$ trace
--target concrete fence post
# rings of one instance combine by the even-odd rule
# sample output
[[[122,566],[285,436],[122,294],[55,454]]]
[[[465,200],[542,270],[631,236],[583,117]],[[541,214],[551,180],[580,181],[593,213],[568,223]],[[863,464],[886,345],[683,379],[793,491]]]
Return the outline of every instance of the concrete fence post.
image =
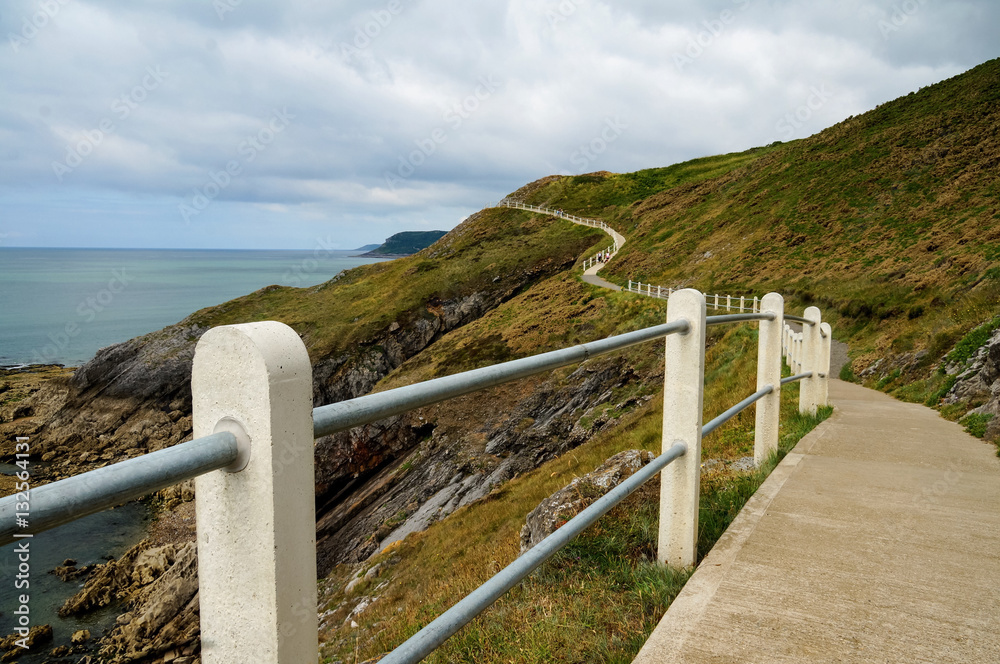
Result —
[[[823,322],[820,327],[823,334],[822,339],[822,346],[820,352],[820,371],[822,375],[820,381],[817,393],[817,405],[826,407],[829,403],[829,375],[831,368],[832,332],[832,328],[829,323]]]
[[[799,411],[803,414],[815,415],[819,401],[819,392],[821,388],[819,375],[822,364],[820,357],[822,350],[821,325],[821,312],[816,306],[806,308],[803,317],[813,322],[812,325],[802,324],[801,341],[801,366],[800,373],[812,372],[812,376],[800,381]]]
[[[754,449],[754,459],[757,466],[761,465],[778,446],[779,434],[779,422],[781,398],[780,394],[782,362],[782,337],[784,328],[783,313],[783,298],[780,294],[771,292],[764,296],[761,302],[761,312],[770,312],[775,314],[775,321],[760,320],[758,338],[757,391],[771,384],[773,391],[756,402]]]
[[[802,373],[802,333],[793,333],[792,335],[793,339],[793,358],[794,364],[793,369],[793,373],[797,374]]]
[[[742,296],[740,298],[740,302],[739,309],[741,313],[745,311],[745,298],[746,297]]]
[[[306,663],[318,660],[318,639],[311,364],[304,345],[293,329],[275,321],[217,327],[206,332],[197,344],[192,373],[193,423],[195,438],[226,429],[235,432],[245,453],[236,463],[237,468],[214,471],[196,478],[196,509],[202,661],[208,664],[240,662]]]
[[[706,301],[703,294],[693,288],[674,291],[668,301],[667,323],[686,319],[690,327],[687,333],[667,335],[666,340],[662,443],[664,452],[678,442],[687,444],[687,452],[661,471],[661,480],[658,561],[676,567],[691,567],[697,563],[697,547],[700,480],[702,411],[703,403]]]
[[[805,371],[804,352],[804,335],[801,331],[797,336],[798,344],[797,357],[798,373],[802,373]]]

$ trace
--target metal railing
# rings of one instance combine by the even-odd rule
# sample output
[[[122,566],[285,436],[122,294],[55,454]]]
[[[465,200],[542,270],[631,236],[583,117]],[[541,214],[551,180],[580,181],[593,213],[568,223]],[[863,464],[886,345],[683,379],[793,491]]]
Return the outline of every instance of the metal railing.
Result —
[[[10,542],[190,478],[196,477],[202,662],[265,661],[287,664],[315,661],[317,649],[316,584],[309,570],[315,570],[314,439],[418,408],[665,337],[663,454],[544,540],[381,661],[417,662],[629,493],[659,472],[662,504],[672,518],[661,518],[658,557],[662,563],[685,567],[695,564],[702,437],[753,404],[757,404],[754,457],[759,463],[777,448],[781,385],[801,380],[800,410],[808,413],[825,404],[830,342],[829,328],[814,306],[805,311],[803,330],[792,344],[780,294],[770,293],[760,300],[758,312],[707,316],[705,295],[690,288],[670,293],[666,324],[312,409],[311,365],[302,341],[290,327],[271,321],[210,329],[197,344],[192,377],[195,440],[30,490],[30,524],[17,525],[24,502],[14,495],[0,500],[0,544]],[[702,425],[705,331],[709,325],[759,321],[758,391],[707,423]],[[797,375],[781,379],[781,358],[784,353]]]
[[[534,205],[513,199],[506,198],[491,207],[503,207],[530,211],[548,215],[567,220],[573,223],[601,229],[611,236],[614,241],[612,254],[617,253],[625,243],[625,237],[602,220],[582,217],[565,212],[563,210]]]
[[[707,307],[719,310],[747,312],[758,312],[760,308],[760,301],[758,296],[738,296],[714,294],[713,295],[705,294]],[[629,280],[625,291],[660,299],[668,299],[673,292],[678,289],[670,288]]]
[[[592,256],[584,260],[583,267],[584,271],[585,271],[597,265],[603,266],[612,259],[617,252],[616,246],[612,245]]]

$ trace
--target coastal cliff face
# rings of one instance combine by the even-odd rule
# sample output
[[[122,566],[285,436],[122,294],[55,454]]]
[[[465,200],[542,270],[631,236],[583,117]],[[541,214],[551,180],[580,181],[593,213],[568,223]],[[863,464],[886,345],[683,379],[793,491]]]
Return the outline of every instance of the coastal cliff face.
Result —
[[[71,375],[47,382],[29,396],[14,422],[1,425],[33,438],[33,450],[49,463],[42,479],[58,479],[189,440],[192,431],[190,377],[195,348],[202,334],[215,325],[266,319],[284,320],[299,332],[313,360],[314,403],[328,403],[367,394],[388,376],[444,339],[548,279],[567,271],[600,234],[589,229],[553,228],[553,221],[504,211],[504,225],[488,214],[475,215],[437,244],[414,257],[359,269],[313,289],[282,289],[274,287],[194,315],[160,331],[106,348]],[[405,523],[409,531],[420,530],[459,505],[486,494],[491,487],[587,437],[580,430],[557,445],[532,440],[550,431],[571,432],[594,392],[621,381],[617,369],[601,371],[598,379],[582,373],[567,385],[538,382],[509,393],[491,395],[489,410],[468,401],[466,410],[442,418],[435,412],[413,413],[317,441],[316,488],[323,566],[365,559]],[[102,646],[119,661],[157,662],[176,645],[197,650],[197,596],[185,591],[183,602],[166,601],[162,592],[122,591],[140,575],[135,560],[125,559],[98,572],[68,611],[86,611],[115,599],[130,601],[128,612]],[[162,576],[192,588],[193,549],[165,554]],[[420,508],[443,489],[453,499],[449,509]],[[490,364],[507,356],[494,357],[496,348],[487,348],[472,361]],[[341,340],[326,326],[352,334]],[[157,630],[147,629],[150,615],[156,617]],[[376,308],[363,309],[370,299],[378,299]],[[524,252],[511,249],[511,243],[528,247]],[[573,407],[562,413],[556,402]],[[149,558],[141,550],[131,557]],[[484,440],[494,441],[487,453]]]
[[[486,496],[511,479],[587,441],[595,432],[615,426],[619,414],[644,402],[662,378],[656,371],[638,374],[632,360],[623,356],[583,365],[568,373],[533,379],[455,399],[441,405],[416,411],[373,427],[361,428],[322,440],[317,447],[317,460],[350,458],[352,449],[387,449],[386,440],[401,451],[366,474],[324,469],[322,474],[329,482],[319,504],[317,547],[320,575],[325,575],[336,563],[358,563],[412,532],[418,532],[461,507]],[[628,384],[635,395],[620,400],[616,394]]]
[[[54,453],[53,477],[57,477],[168,447],[189,438],[192,431],[190,378],[195,346],[208,327],[186,321],[158,332],[105,348],[62,384],[50,383],[33,396],[34,407],[41,415],[32,424],[22,423],[23,432],[34,437],[33,447],[41,454]],[[545,273],[525,274],[518,280],[509,280],[499,289],[478,292],[450,301],[428,303],[426,311],[401,326],[397,321],[359,345],[336,355],[313,359],[314,403],[321,404],[353,398],[370,392],[381,379],[446,333],[478,318]],[[325,460],[321,467],[363,473],[383,458],[380,450],[361,451],[361,457]],[[321,487],[326,481],[321,472],[317,479]],[[386,439],[386,450],[394,449],[391,440]],[[555,270],[567,265],[552,265]]]

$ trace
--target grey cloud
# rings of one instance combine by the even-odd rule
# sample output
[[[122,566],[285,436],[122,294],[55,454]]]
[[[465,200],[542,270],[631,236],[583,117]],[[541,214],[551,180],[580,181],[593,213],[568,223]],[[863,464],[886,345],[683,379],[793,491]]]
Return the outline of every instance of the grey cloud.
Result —
[[[989,0],[936,3],[925,0],[818,3],[798,1],[718,0],[706,3],[572,0],[513,0],[472,5],[454,0],[420,1],[250,3],[231,0],[119,4],[110,0],[14,0],[0,14],[0,34],[8,36],[0,51],[0,197],[17,197],[19,211],[31,207],[20,191],[34,191],[42,220],[57,216],[46,200],[101,195],[109,213],[136,216],[136,195],[157,211],[143,217],[152,244],[174,233],[178,207],[238,166],[198,220],[217,219],[220,227],[253,205],[254,215],[280,214],[281,224],[307,239],[316,223],[336,224],[354,245],[419,222],[448,228],[479,206],[534,178],[554,172],[637,169],[804,136],[872,106],[969,68],[995,55],[994,29],[1000,9]],[[272,116],[286,107],[294,117],[278,132],[268,128]],[[58,7],[25,37],[22,32],[43,7]],[[610,141],[603,127],[614,117],[628,126]],[[891,21],[903,5],[915,10]]]

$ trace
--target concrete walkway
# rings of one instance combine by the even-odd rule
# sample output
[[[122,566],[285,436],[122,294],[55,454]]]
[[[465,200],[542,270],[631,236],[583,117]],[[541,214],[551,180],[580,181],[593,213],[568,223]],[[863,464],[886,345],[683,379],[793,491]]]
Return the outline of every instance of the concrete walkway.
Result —
[[[616,291],[622,291],[621,287],[617,285],[607,281],[600,277],[596,276],[597,271],[603,268],[605,264],[603,263],[598,263],[585,271],[582,276],[582,280],[593,285]]]
[[[634,662],[641,663],[794,663],[808,662],[1000,663],[1000,463],[995,447],[970,436],[926,407],[899,402],[881,393],[831,379],[830,396],[836,413],[801,441],[753,496],[683,589]]]

